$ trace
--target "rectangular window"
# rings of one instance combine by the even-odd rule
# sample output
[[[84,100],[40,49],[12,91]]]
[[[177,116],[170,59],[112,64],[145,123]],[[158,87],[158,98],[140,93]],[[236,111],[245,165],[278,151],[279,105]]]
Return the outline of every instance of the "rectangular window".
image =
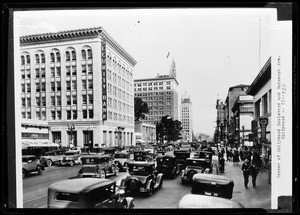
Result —
[[[45,68],[41,68],[41,77],[43,77],[44,79],[45,75]]]
[[[42,119],[45,120],[46,118],[46,112],[44,110],[42,113]]]
[[[67,119],[70,120],[71,118],[71,111],[69,110],[67,110]]]
[[[55,106],[55,97],[51,97],[51,105],[54,106]]]
[[[93,118],[93,110],[89,110],[89,118]]]
[[[42,102],[42,106],[45,107],[46,105],[46,98],[44,97],[41,98]]]
[[[85,90],[86,90],[86,80],[82,80],[82,89]]]
[[[255,103],[255,118],[259,118],[260,116],[260,112],[261,100],[260,99],[256,102]]]
[[[54,121],[55,119],[55,111],[51,111],[51,116]]]
[[[86,74],[86,65],[82,65],[82,74]]]
[[[61,111],[57,111],[57,118],[60,119],[61,119]]]
[[[70,91],[71,89],[71,85],[70,81],[66,81],[66,90]]]
[[[69,96],[66,97],[67,101],[67,105],[71,105],[71,97]]]
[[[36,92],[40,92],[40,83],[36,83]]]
[[[26,70],[27,78],[30,79],[30,70]]]
[[[83,115],[83,119],[87,119],[87,110],[82,110]]]
[[[88,80],[88,89],[93,89],[93,81],[92,80]]]
[[[77,103],[77,96],[75,95],[73,95],[72,98],[73,101],[72,102],[73,105],[76,105]]]
[[[61,91],[61,82],[57,82],[57,86],[55,87],[57,87],[57,91]]]
[[[77,110],[73,110],[73,119],[77,119]]]
[[[76,67],[74,66],[72,66],[72,75],[75,76],[76,76],[77,72]]]
[[[70,76],[70,71],[71,73],[70,68],[68,65],[66,68],[66,76]]]
[[[265,96],[264,94],[262,98],[263,104],[263,115],[266,115],[268,112],[268,96],[266,92]]]
[[[159,82],[159,85],[163,85],[163,82]]]
[[[76,91],[77,85],[77,81],[72,81],[72,90],[75,91]]]
[[[31,105],[31,98],[27,98],[27,107],[30,107]]]
[[[42,83],[42,87],[41,91],[44,92],[45,92],[46,88],[45,90],[46,87],[46,84],[44,83]]]
[[[87,95],[82,95],[82,102],[83,104],[87,104]]]
[[[25,84],[21,84],[22,92],[25,92]]]
[[[51,82],[51,91],[55,91],[55,82]]]
[[[92,65],[88,65],[88,74],[92,74],[93,69],[92,71]]]
[[[29,112],[31,111],[27,112],[27,118],[30,119],[31,119],[31,112]]]
[[[24,112],[22,112],[22,118],[26,118],[26,113]]]
[[[61,75],[61,71],[60,67],[56,67],[56,73],[59,78]]]
[[[59,95],[57,98],[57,105],[60,106],[61,104],[61,97]]]
[[[93,104],[93,95],[88,95],[89,99],[89,104]]]
[[[36,78],[39,78],[39,69],[35,69],[36,73]]]
[[[41,115],[39,111],[36,112],[36,117],[37,119],[41,119]]]
[[[54,67],[49,69],[51,70],[51,77],[54,77],[55,75],[55,71]]]
[[[22,107],[25,107],[25,98],[20,99],[22,100]]]

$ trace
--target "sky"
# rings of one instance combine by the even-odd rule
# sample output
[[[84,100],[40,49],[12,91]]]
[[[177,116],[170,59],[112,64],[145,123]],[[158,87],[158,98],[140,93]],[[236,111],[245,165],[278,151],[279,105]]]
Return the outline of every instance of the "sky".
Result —
[[[137,62],[134,71],[134,79],[153,78],[158,74],[169,74],[169,70],[172,60],[176,62],[177,79],[179,86],[179,97],[185,94],[189,95],[193,106],[193,133],[201,132],[213,136],[216,123],[216,100],[225,101],[229,87],[241,84],[251,84],[265,63],[271,55],[271,39],[274,31],[274,18],[276,14],[274,9],[209,9],[199,8],[171,9],[129,9],[77,10],[29,11],[15,12],[15,32],[21,36],[27,35],[96,27],[103,27],[109,35],[131,55]]]

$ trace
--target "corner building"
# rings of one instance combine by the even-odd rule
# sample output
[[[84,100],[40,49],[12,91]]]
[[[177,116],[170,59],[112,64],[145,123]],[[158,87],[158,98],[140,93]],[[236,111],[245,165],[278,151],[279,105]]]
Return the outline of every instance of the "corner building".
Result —
[[[21,88],[22,110],[22,118],[48,121],[49,127],[49,139],[53,142],[60,142],[63,147],[71,143],[75,146],[97,148],[104,146],[128,146],[134,144],[134,109],[133,72],[136,61],[101,27],[97,28],[82,29],[35,35],[21,36],[20,41]]]

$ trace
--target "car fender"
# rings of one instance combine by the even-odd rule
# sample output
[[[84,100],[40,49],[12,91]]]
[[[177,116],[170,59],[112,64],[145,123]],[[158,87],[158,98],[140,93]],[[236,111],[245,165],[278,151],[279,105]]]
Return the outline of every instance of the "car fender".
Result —
[[[150,190],[151,182],[152,184],[152,180],[151,178],[148,182],[147,180],[146,189],[149,190]]]
[[[126,197],[125,199],[127,208],[129,208],[131,203],[133,203],[134,199],[135,198],[130,197]]]
[[[120,183],[120,187],[119,185],[120,188],[125,188],[125,183],[127,178],[123,178]]]
[[[157,177],[155,185],[158,186],[160,183],[162,179],[163,175],[164,174],[160,173],[157,175]]]

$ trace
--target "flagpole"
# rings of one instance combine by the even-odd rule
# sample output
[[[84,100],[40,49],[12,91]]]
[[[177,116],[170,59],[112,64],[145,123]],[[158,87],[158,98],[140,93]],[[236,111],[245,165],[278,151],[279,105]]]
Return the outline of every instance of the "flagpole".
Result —
[[[259,19],[259,72],[260,70],[260,66],[261,62],[260,64],[261,56],[261,19]]]

